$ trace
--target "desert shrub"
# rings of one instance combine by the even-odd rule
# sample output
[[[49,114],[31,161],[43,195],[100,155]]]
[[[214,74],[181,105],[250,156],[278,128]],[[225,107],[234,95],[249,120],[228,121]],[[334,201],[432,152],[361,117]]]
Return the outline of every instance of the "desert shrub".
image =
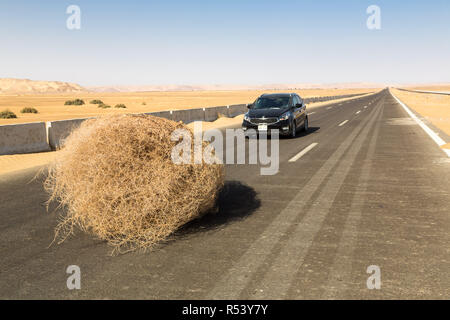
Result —
[[[99,103],[98,108],[104,108],[102,109],[111,108],[111,106],[110,105],[100,104]]]
[[[7,119],[17,118],[16,114],[9,110],[5,110],[1,112],[0,113],[0,118]]]
[[[32,107],[24,107],[21,111],[21,113],[33,113],[37,114],[38,112],[38,110]]]
[[[142,102],[142,105],[146,105],[146,102]]]
[[[65,102],[65,105],[83,105],[86,103],[82,100],[80,99],[77,99],[73,100],[69,100]]]
[[[98,105],[104,104],[103,101],[96,99],[95,100],[91,100],[90,103],[91,104],[100,104]]]
[[[127,108],[126,105],[122,104],[117,104],[116,103],[115,108]]]
[[[213,164],[175,164],[171,159],[172,148],[180,142],[171,140],[171,135],[178,127],[188,130],[185,125],[161,118],[147,115],[114,115],[87,120],[66,139],[64,147],[49,168],[49,174],[44,185],[50,196],[49,202],[56,199],[65,209],[60,222],[55,230],[55,238],[61,242],[73,232],[75,226],[106,241],[114,247],[113,253],[147,248],[164,239],[181,226],[195,218],[211,211],[214,206],[218,192],[223,185],[224,173],[223,165]],[[203,142],[203,147],[207,147],[207,142]]]

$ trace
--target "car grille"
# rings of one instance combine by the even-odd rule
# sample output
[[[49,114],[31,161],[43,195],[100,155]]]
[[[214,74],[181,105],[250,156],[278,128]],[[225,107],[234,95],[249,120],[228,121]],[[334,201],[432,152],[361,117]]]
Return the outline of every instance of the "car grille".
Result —
[[[250,118],[250,122],[254,124],[269,124],[276,123],[278,120],[278,118],[272,117],[268,118]]]

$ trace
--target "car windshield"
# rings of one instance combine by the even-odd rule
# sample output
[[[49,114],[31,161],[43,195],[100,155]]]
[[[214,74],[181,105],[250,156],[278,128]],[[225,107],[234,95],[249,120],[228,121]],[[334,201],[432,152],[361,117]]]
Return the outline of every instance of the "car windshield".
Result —
[[[285,108],[288,106],[290,97],[288,96],[269,96],[265,97],[261,97],[257,99],[253,105],[252,109],[278,109]]]

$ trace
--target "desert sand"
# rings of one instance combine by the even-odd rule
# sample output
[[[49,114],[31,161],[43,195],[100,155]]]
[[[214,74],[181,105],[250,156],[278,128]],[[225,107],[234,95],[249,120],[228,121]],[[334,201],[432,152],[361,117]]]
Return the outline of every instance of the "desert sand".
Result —
[[[407,89],[418,90],[429,91],[448,92],[450,92],[450,85],[437,85],[433,86],[420,86],[408,88],[404,88]]]
[[[58,151],[54,152],[46,152],[29,154],[25,154],[5,155],[0,156],[0,175],[2,175],[26,169],[41,166],[46,165],[51,162],[54,158]]]
[[[450,95],[441,95],[422,93],[415,93],[392,89],[392,91],[402,102],[428,120],[434,125],[450,136]]]
[[[65,93],[69,92],[73,93],[84,92],[87,90],[86,89],[77,84],[65,82],[57,81],[40,81],[25,79],[4,78],[0,78],[0,93],[3,94],[36,94],[59,93]]]
[[[44,121],[49,121],[99,116],[104,114],[127,113],[137,113],[216,106],[236,104],[250,103],[263,93],[287,91],[265,90],[237,90],[233,91],[189,91],[167,92],[95,93],[36,94],[0,94],[0,111],[8,109],[17,115],[18,119],[0,119],[0,125]],[[364,93],[377,91],[380,89],[322,89],[290,90],[296,92],[305,98],[310,97]],[[96,105],[88,104],[93,99],[101,99],[105,104],[112,105],[111,109],[101,109]],[[71,105],[64,105],[65,100],[84,99],[86,105],[81,106]],[[39,110],[39,114],[21,114],[20,110],[25,107],[33,107]],[[121,103],[126,105],[127,109],[115,109],[114,106]]]

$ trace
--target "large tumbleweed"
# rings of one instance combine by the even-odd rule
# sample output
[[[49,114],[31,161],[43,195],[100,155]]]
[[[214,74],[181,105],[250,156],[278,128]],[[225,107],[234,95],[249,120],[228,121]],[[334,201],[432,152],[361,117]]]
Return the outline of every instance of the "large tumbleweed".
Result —
[[[66,139],[64,148],[49,169],[49,174],[45,182],[45,188],[50,194],[49,202],[56,199],[65,210],[55,231],[55,239],[62,241],[77,227],[96,236],[114,246],[113,252],[123,252],[150,247],[157,242],[164,239],[183,224],[207,212],[214,206],[218,192],[223,185],[224,173],[223,165],[202,163],[198,164],[176,164],[172,161],[171,152],[177,142],[171,140],[171,135],[174,130],[181,128],[188,130],[183,124],[152,116],[120,115],[87,120]],[[203,148],[208,144],[203,141]]]

